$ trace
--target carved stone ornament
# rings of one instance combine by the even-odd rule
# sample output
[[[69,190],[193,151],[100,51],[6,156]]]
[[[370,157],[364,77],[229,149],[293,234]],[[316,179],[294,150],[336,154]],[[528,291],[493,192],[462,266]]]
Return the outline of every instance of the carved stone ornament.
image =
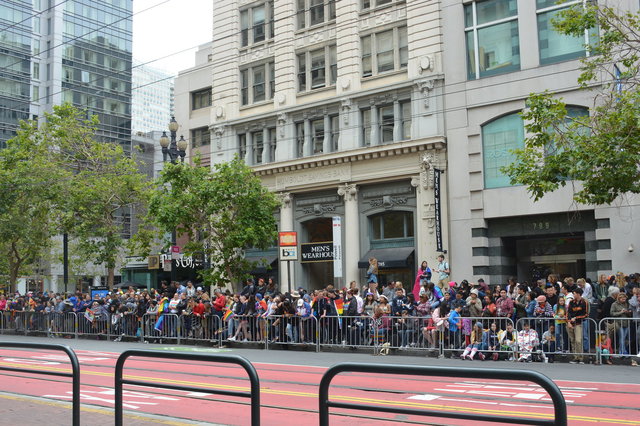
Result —
[[[288,118],[286,113],[279,113],[277,119],[277,125],[279,129],[279,133],[280,137],[284,137],[285,135],[285,127],[287,123]]]
[[[217,125],[213,127],[213,131],[216,142],[217,149],[222,149],[222,137],[225,131],[226,127],[225,125]]]
[[[292,204],[292,197],[291,193],[288,192],[278,193],[278,197],[281,203],[283,208],[291,208]]]
[[[352,100],[350,99],[342,99],[341,102],[341,110],[343,118],[343,123],[346,125],[350,124],[349,123],[349,115],[351,111],[352,107]]]
[[[437,160],[434,153],[422,153],[420,156],[420,178],[422,185],[423,189],[430,189],[434,188],[434,177],[433,170]]]
[[[424,107],[428,109],[430,106],[430,93],[433,89],[435,85],[435,79],[430,79],[428,80],[420,80],[416,82],[416,85],[423,97]]]
[[[343,196],[345,201],[356,201],[357,199],[357,186],[354,184],[345,184],[343,185],[338,187],[338,195]]]

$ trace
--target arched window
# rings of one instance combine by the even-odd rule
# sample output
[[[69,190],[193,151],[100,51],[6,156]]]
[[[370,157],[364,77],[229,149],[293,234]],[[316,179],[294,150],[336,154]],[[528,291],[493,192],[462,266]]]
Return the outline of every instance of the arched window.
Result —
[[[523,121],[518,112],[501,117],[486,124],[482,128],[483,155],[484,171],[484,179],[485,189],[510,186],[510,180],[508,176],[501,172],[500,168],[511,164],[516,156],[510,151],[524,147],[524,130]]]

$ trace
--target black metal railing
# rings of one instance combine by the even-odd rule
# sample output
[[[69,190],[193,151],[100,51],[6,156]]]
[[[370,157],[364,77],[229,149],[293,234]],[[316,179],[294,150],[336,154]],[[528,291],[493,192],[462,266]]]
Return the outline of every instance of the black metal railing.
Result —
[[[424,366],[416,366],[373,364],[342,363],[332,367],[323,374],[319,390],[319,406],[320,426],[329,426],[329,407],[344,409],[371,411],[410,415],[449,418],[477,421],[487,421],[497,423],[528,424],[534,425],[567,426],[567,408],[565,400],[560,390],[554,382],[543,374],[533,371],[502,369],[482,369]],[[533,382],[545,389],[552,399],[554,407],[554,420],[549,420],[534,418],[527,418],[477,414],[431,410],[357,404],[333,401],[329,400],[329,389],[331,382],[335,376],[344,372],[352,372],[447,377],[458,377],[484,379],[517,380]]]
[[[184,391],[214,394],[234,397],[249,398],[251,402],[251,426],[260,426],[260,388],[258,375],[253,365],[245,358],[235,355],[203,354],[194,354],[175,352],[165,352],[138,350],[129,350],[122,353],[117,360],[115,374],[115,426],[123,426],[123,384]],[[187,386],[172,385],[124,379],[123,372],[125,361],[131,356],[150,358],[190,360],[230,364],[240,365],[247,373],[250,381],[250,392],[235,391]]]
[[[39,370],[23,368],[9,367],[0,365],[0,370],[24,373],[35,374],[48,375],[72,378],[72,426],[80,426],[80,366],[75,352],[67,346],[52,344],[26,343],[11,342],[0,342],[0,347],[9,348],[35,349],[63,351],[69,356],[72,371],[71,373],[65,372],[60,372],[45,370]]]

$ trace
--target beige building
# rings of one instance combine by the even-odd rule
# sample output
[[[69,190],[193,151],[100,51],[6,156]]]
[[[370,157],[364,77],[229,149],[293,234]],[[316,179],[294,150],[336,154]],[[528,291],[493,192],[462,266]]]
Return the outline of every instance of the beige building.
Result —
[[[279,231],[298,231],[300,260],[291,263],[291,285],[314,289],[330,284],[347,285],[352,279],[363,285],[367,258],[374,255],[380,262],[380,281],[402,279],[410,289],[418,263],[424,259],[435,264],[438,235],[443,251],[448,249],[446,155],[444,134],[441,20],[439,2],[384,0],[300,0],[244,1],[232,0],[218,3],[214,17],[215,34],[207,62],[199,61],[195,68],[181,73],[175,83],[177,119],[194,141],[194,131],[210,125],[210,150],[197,147],[212,165],[240,156],[283,201],[279,216]],[[265,258],[273,269],[252,272],[272,276],[286,285],[290,278],[286,262],[278,262],[276,248],[266,252],[247,252],[247,256]],[[211,108],[194,108],[198,95],[212,86]],[[438,187],[441,203],[436,203],[434,188]],[[185,103],[189,102],[189,117],[183,116]]]

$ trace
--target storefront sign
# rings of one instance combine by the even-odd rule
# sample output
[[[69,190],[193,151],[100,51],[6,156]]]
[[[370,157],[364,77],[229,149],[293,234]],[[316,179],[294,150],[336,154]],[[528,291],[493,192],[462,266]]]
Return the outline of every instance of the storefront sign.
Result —
[[[297,232],[291,231],[288,231],[284,232],[279,232],[279,246],[282,247],[290,247],[297,246]]]
[[[160,267],[160,256],[156,255],[152,255],[148,257],[148,269],[159,269]]]
[[[334,257],[333,242],[322,242],[320,243],[307,243],[301,244],[301,263],[310,262],[326,262],[333,261]]]
[[[202,259],[198,257],[194,258],[193,256],[187,256],[183,254],[178,254],[178,258],[173,257],[177,254],[173,253],[171,255],[165,254],[161,255],[161,259],[164,271],[171,271],[171,267],[182,268],[192,268],[201,267],[203,263]]]
[[[279,257],[280,261],[297,261],[298,259],[298,247],[280,247],[279,250]]]
[[[436,252],[443,252],[442,236],[441,213],[441,205],[440,184],[440,180],[441,170],[434,168],[434,184],[435,206],[435,223],[436,245]]]
[[[333,246],[333,264],[334,278],[342,278],[343,274],[342,265],[342,234],[341,217],[336,216],[332,218]]]

